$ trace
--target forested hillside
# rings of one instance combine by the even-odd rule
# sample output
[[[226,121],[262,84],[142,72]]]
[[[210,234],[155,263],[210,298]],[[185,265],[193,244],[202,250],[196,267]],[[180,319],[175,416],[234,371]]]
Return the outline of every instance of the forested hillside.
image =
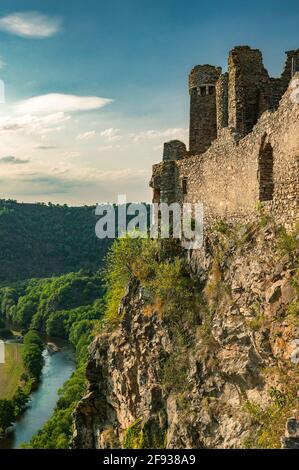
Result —
[[[57,404],[54,414],[44,427],[32,441],[31,446],[45,448],[67,448],[71,435],[72,412],[84,393],[85,385],[85,371],[87,356],[87,348],[100,325],[104,307],[103,295],[104,293],[102,277],[99,272],[93,273],[86,270],[82,270],[77,273],[69,273],[63,276],[41,279],[35,279],[18,283],[11,287],[0,288],[0,321],[6,320],[24,333],[28,331],[24,339],[23,362],[30,379],[38,379],[40,375],[42,364],[41,350],[37,350],[37,345],[32,345],[32,339],[36,343],[37,334],[58,337],[66,340],[75,348],[77,367],[75,372],[60,391],[60,398]],[[20,400],[20,395],[23,400],[21,404],[23,408],[27,400],[26,390],[24,386],[19,389],[10,402],[5,401],[5,406],[9,403],[12,411],[7,422],[3,424],[9,425],[20,412],[16,405]],[[1,405],[4,401],[0,399],[0,429],[1,427]]]
[[[85,268],[96,270],[101,264],[110,243],[108,239],[102,240],[97,239],[95,233],[96,218],[94,214],[94,206],[72,207],[49,204],[28,204],[20,203],[10,200],[0,200],[0,284],[27,279],[57,275]]]
[[[14,325],[22,331],[27,331],[30,327],[43,334],[68,339],[71,328],[75,327],[77,321],[99,318],[99,313],[102,309],[102,299],[103,291],[101,278],[99,273],[92,274],[91,272],[82,270],[77,273],[71,273],[58,277],[31,280],[20,283],[12,287],[5,287],[0,289],[0,318],[5,319]]]

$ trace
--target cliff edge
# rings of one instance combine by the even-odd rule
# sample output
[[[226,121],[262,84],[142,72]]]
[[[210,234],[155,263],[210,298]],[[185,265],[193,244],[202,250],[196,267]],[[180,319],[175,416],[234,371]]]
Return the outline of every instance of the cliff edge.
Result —
[[[299,275],[298,266],[299,244],[298,229],[289,234],[267,216],[259,214],[254,222],[241,227],[218,223],[205,239],[205,250],[194,252],[188,261],[183,254],[167,255],[167,266],[170,271],[179,262],[185,268],[176,271],[176,278],[169,274],[165,283],[158,279],[160,291],[151,289],[156,276],[151,271],[150,282],[142,276],[132,276],[118,311],[119,321],[115,327],[106,327],[91,345],[87,371],[88,391],[77,407],[74,416],[74,433],[72,447],[80,448],[273,448],[298,446],[298,369],[297,350],[299,342]]]

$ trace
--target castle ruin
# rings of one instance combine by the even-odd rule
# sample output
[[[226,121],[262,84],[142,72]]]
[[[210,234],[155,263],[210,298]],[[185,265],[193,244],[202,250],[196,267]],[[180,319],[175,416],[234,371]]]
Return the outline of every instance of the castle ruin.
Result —
[[[285,68],[279,78],[271,78],[263,65],[262,55],[260,51],[246,46],[238,46],[229,53],[227,73],[222,73],[221,68],[208,65],[199,65],[193,68],[189,77],[190,111],[189,151],[184,143],[176,140],[165,143],[162,162],[153,166],[153,174],[150,185],[153,189],[153,202],[186,202],[193,203],[200,202],[204,204],[205,221],[221,219],[232,221],[250,218],[259,203],[268,210],[282,223],[287,224],[295,220],[299,214],[299,49],[287,52]]]

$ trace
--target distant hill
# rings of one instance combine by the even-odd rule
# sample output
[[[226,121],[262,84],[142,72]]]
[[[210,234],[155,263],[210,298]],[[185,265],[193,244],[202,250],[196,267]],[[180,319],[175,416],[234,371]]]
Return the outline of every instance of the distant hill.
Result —
[[[11,200],[0,200],[0,284],[38,277],[47,277],[79,270],[85,268],[94,271],[99,268],[112,240],[99,240],[95,234],[95,228],[96,218],[94,212],[95,207],[90,206],[74,207],[55,205],[17,203]]]

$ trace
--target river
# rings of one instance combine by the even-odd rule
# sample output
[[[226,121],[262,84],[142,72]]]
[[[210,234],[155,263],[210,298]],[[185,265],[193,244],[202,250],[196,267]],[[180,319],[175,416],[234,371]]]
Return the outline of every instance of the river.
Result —
[[[45,364],[42,372],[41,381],[37,390],[32,393],[28,408],[15,425],[14,433],[4,440],[0,440],[0,449],[18,449],[22,443],[28,443],[32,437],[44,424],[51,416],[58,399],[58,391],[69,377],[75,369],[74,355],[69,347],[65,346],[59,351],[51,356],[47,350],[44,351]]]

